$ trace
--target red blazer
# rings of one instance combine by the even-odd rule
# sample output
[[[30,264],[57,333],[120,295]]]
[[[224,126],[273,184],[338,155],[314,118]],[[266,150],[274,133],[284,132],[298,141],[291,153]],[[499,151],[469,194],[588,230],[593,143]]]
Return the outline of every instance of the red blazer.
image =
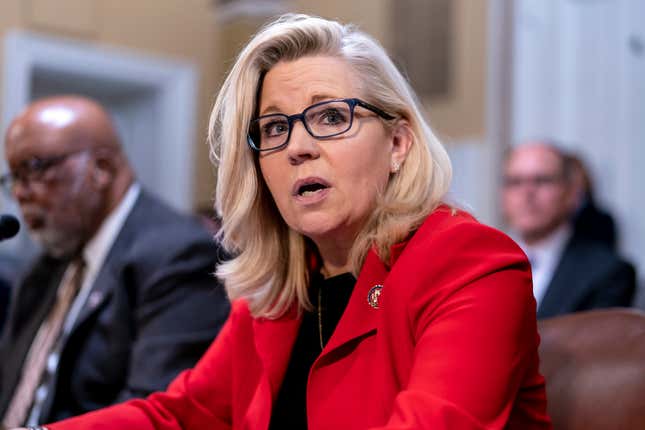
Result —
[[[409,240],[393,247],[389,270],[373,252],[369,253],[346,309],[336,329],[310,371],[306,394],[309,430],[338,429],[518,429],[527,430],[552,428],[546,412],[545,380],[538,372],[538,337],[529,266],[524,254],[508,237],[462,213],[454,215],[444,206],[435,211]],[[277,320],[251,317],[246,302],[238,301],[219,336],[195,368],[181,374],[165,392],[48,426],[53,430],[74,429],[195,429],[268,429],[271,413],[301,321],[295,311]],[[377,310],[367,302],[368,291],[376,285],[383,286]]]

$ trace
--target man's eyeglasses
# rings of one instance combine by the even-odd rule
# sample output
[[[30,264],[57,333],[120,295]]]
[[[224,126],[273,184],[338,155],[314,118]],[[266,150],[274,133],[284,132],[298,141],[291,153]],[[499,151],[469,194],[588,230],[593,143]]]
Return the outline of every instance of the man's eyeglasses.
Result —
[[[537,175],[533,176],[504,176],[503,186],[508,189],[515,189],[527,185],[534,187],[546,187],[561,184],[564,180],[563,175]]]
[[[68,158],[83,152],[87,151],[87,148],[82,149],[51,157],[33,157],[22,162],[15,171],[0,176],[0,186],[10,194],[18,183],[25,185],[33,183],[38,183],[47,180],[46,175],[51,168],[62,163]]]
[[[250,147],[257,151],[264,151],[281,149],[288,144],[295,120],[300,120],[307,131],[312,137],[320,139],[329,138],[341,135],[351,129],[354,118],[354,111],[357,105],[364,108],[387,120],[392,120],[396,118],[377,107],[356,98],[330,100],[314,104],[308,107],[301,114],[287,115],[278,113],[261,116],[251,121],[247,137],[247,141]]]

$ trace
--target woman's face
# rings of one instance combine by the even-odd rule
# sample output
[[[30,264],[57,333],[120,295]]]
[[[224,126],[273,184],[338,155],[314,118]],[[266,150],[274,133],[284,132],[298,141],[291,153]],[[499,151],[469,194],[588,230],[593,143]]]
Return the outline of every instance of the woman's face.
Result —
[[[317,245],[324,259],[329,251],[345,252],[350,248],[357,233],[374,209],[378,196],[386,186],[394,161],[401,163],[408,146],[403,142],[397,127],[389,131],[379,116],[357,105],[351,129],[341,136],[320,140],[309,135],[301,121],[294,121],[288,145],[281,149],[260,153],[259,164],[263,177],[284,220],[290,227],[313,240]],[[362,97],[355,73],[348,64],[339,58],[324,56],[310,56],[287,62],[279,62],[265,76],[260,97],[259,115],[278,113],[289,115],[300,113],[312,104],[331,99]]]

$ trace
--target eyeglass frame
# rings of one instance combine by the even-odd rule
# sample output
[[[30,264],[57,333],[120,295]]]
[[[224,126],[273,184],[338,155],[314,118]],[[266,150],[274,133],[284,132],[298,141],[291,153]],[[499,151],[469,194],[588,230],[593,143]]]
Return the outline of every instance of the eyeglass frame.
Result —
[[[387,121],[394,120],[396,117],[389,114],[383,110],[358,98],[341,98],[339,99],[326,100],[311,105],[306,108],[299,114],[288,115],[281,113],[275,113],[259,116],[251,121],[247,133],[247,144],[254,150],[259,152],[280,150],[288,145],[293,129],[293,125],[296,120],[300,120],[308,134],[314,138],[319,139],[325,139],[341,135],[345,133],[351,129],[353,125],[355,107],[359,106],[371,111]],[[344,102],[348,104],[350,108],[350,119],[348,127],[342,131],[328,135],[320,136],[315,135],[311,130],[305,119],[306,112],[311,109],[333,102]],[[269,148],[261,148],[255,144],[251,136],[251,127],[262,119],[269,117],[282,117],[287,119],[288,131],[285,142],[277,146]]]
[[[566,175],[559,173],[554,174],[549,174],[529,176],[504,176],[502,184],[505,189],[518,189],[525,186],[529,186],[539,188],[557,185],[566,182]]]
[[[20,163],[20,167],[14,172],[8,172],[0,176],[0,186],[7,192],[11,194],[15,185],[19,182],[24,185],[36,182],[40,183],[45,181],[44,175],[52,168],[62,163],[66,160],[71,157],[90,150],[90,148],[82,148],[59,155],[48,157],[40,157],[34,156]],[[27,171],[24,173],[20,172]]]

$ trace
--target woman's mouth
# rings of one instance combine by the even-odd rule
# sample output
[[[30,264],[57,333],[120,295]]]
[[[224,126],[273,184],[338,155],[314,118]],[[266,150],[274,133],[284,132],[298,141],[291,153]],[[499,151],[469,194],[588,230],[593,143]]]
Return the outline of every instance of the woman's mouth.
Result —
[[[294,185],[292,191],[292,195],[302,202],[311,203],[317,202],[325,196],[326,196],[330,188],[330,184],[322,178],[309,177],[298,181]]]

